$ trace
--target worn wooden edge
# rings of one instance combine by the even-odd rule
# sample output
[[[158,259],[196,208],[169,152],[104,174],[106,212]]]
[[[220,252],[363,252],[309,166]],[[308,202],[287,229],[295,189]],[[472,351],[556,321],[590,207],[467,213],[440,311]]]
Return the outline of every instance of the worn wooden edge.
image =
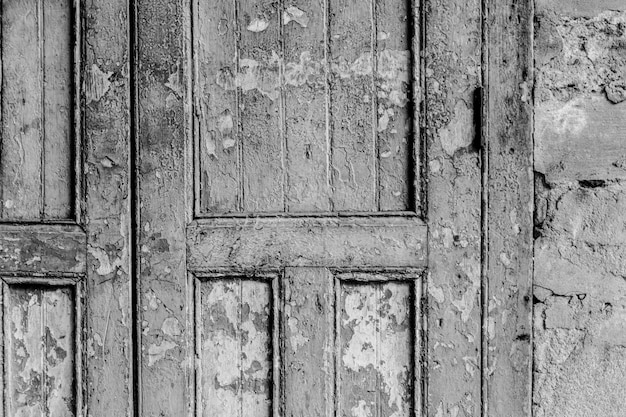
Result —
[[[484,93],[482,102],[483,168],[483,232],[482,281],[482,416],[532,416],[532,298],[533,244],[533,118],[532,99],[533,67],[533,28],[534,0],[483,0],[483,71]]]
[[[86,234],[79,226],[61,225],[33,225],[0,225],[0,272],[19,272],[17,271],[44,273],[86,273]]]
[[[364,219],[310,219],[258,219],[248,222],[235,221],[224,219],[207,224],[203,222],[193,222],[187,230],[188,269],[197,271],[220,267],[261,268],[277,268],[285,266],[308,266],[347,267],[358,265],[365,267],[426,267],[426,226],[420,221],[405,218],[383,219],[368,218]]]

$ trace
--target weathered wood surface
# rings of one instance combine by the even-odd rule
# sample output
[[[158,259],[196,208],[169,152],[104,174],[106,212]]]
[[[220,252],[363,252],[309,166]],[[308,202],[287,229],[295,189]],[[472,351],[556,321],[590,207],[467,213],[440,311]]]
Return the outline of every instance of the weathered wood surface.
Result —
[[[427,160],[423,162],[428,179],[427,187],[429,242],[427,289],[423,292],[426,299],[427,333],[426,398],[423,413],[429,416],[481,416],[481,312],[480,308],[481,232],[481,162],[476,132],[476,122],[479,112],[476,94],[481,82],[481,1],[437,1],[424,2],[425,35],[425,112]]]
[[[626,10],[626,3],[622,0],[597,0],[593,1],[581,0],[537,0],[535,6],[537,10],[544,10],[549,9],[559,14],[574,17],[593,17],[602,12],[609,10],[622,11]]]
[[[192,165],[192,159],[185,153],[186,143],[191,125],[188,86],[191,62],[187,53],[189,2],[181,0],[141,0],[136,3],[136,68],[137,144],[138,205],[137,210],[138,245],[136,262],[138,266],[137,323],[141,325],[138,350],[139,368],[137,378],[139,402],[137,414],[145,416],[183,416],[188,414],[193,401],[192,343],[193,327],[188,327],[189,291],[185,255],[185,226],[191,219],[192,206],[188,193],[193,183],[185,179],[185,168]]]
[[[604,94],[576,98],[565,103],[550,101],[540,104],[536,110],[537,118],[535,122],[535,170],[544,174],[548,182],[561,181],[618,179],[626,179],[626,102],[614,104],[607,100]]]
[[[73,157],[73,72],[73,45],[71,40],[75,30],[71,0],[42,1],[34,0],[2,1],[2,103],[1,128],[0,185],[1,195],[0,218],[12,220],[69,219],[73,213],[74,180]]]
[[[195,222],[187,230],[188,267],[195,271],[220,267],[249,268],[296,266],[359,267],[421,267],[426,265],[426,227],[420,220],[408,218],[316,219],[273,219],[269,218],[246,221],[221,219],[208,222]]]
[[[85,336],[85,359],[86,379],[80,387],[85,393],[87,414],[93,416],[127,416],[133,413],[132,357],[134,350],[132,332],[132,319],[131,288],[136,279],[131,277],[131,250],[130,175],[130,130],[129,29],[128,1],[123,0],[94,0],[85,5],[83,12],[85,30],[83,34],[84,52],[82,68],[84,115],[84,155],[85,161],[83,185],[85,191],[84,222],[87,235],[87,256],[86,295],[87,313],[84,318],[82,332]]]
[[[487,4],[486,39],[486,72],[484,76],[486,91],[483,113],[485,117],[483,130],[485,146],[484,158],[485,190],[485,243],[483,308],[485,317],[483,338],[484,415],[495,416],[511,415],[531,416],[532,350],[532,321],[533,206],[532,73],[532,51],[533,3],[529,0],[489,0]]]
[[[48,273],[85,273],[87,253],[85,232],[78,226],[61,226],[27,225],[22,226],[0,225],[0,272],[25,272]]]
[[[382,282],[372,283],[363,282],[355,283],[341,282],[338,289],[339,309],[337,347],[339,355],[338,364],[338,415],[389,417],[394,416],[408,417],[415,414],[413,409],[414,371],[413,351],[414,347],[413,333],[414,327],[411,287],[409,283]]]
[[[228,278],[222,279],[206,279],[196,281],[197,313],[196,333],[198,354],[200,363],[197,369],[197,416],[234,417],[268,417],[272,415],[273,379],[273,357],[272,353],[273,331],[273,300],[270,281],[260,281],[243,278]],[[167,323],[175,323],[170,317]]]
[[[281,387],[284,393],[284,415],[293,416],[313,415],[323,417],[336,417],[335,408],[335,323],[336,307],[335,303],[334,278],[326,268],[286,268],[282,301],[282,357]]]
[[[3,370],[4,384],[0,383],[4,395],[1,415],[12,416],[51,416],[68,417],[81,415],[76,395],[76,384],[79,380],[76,371],[76,323],[74,290],[70,287],[42,287],[18,285],[3,285]]]
[[[238,27],[235,23],[235,3],[230,0],[219,0],[214,2],[192,1],[194,43],[193,48],[195,85],[194,98],[196,130],[196,147],[199,173],[196,178],[199,199],[197,211],[222,212],[235,212],[240,211],[242,193],[240,165],[241,137],[239,133],[239,97],[241,93],[238,89],[224,89],[219,86],[221,75],[237,74],[236,60]]]
[[[256,213],[357,211],[364,212],[415,210],[414,160],[413,107],[410,102],[413,76],[417,69],[412,49],[412,18],[405,4],[395,5],[382,2],[355,5],[349,1],[333,0],[323,4],[294,3],[265,5],[247,0],[193,8],[197,49],[194,54],[196,85],[194,92],[195,118],[199,136],[196,145],[200,201],[198,215],[213,215],[238,212]]]
[[[285,133],[287,142],[286,157],[287,181],[286,185],[287,203],[286,212],[331,212],[331,191],[329,186],[332,174],[328,163],[329,151],[329,137],[327,133],[328,67],[325,62],[327,44],[326,11],[324,2],[312,2],[305,0],[289,2],[290,8],[286,11],[288,19],[283,21],[284,44],[285,102]]]

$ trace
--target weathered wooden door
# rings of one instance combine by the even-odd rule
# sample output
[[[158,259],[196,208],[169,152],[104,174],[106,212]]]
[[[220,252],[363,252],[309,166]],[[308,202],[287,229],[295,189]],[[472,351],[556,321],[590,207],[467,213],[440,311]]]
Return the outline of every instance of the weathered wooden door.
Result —
[[[356,416],[520,416],[529,413],[531,176],[528,112],[530,2],[485,0],[484,4],[464,1],[246,0],[2,0],[2,108],[0,264],[2,283],[2,416]]]
[[[2,297],[1,416],[129,416],[133,409],[132,359],[133,355],[131,270],[130,155],[128,3],[116,0],[96,0],[85,3],[69,0],[2,0],[1,27],[0,223],[0,273]]]
[[[357,1],[139,0],[137,6],[136,102],[138,107],[138,238],[140,353],[140,408],[144,415],[251,416],[338,416],[481,415],[521,415],[528,410],[530,332],[529,265],[532,207],[529,155],[527,69],[528,3],[488,2],[493,24],[486,31],[480,2],[425,3],[391,0]],[[493,43],[487,56],[483,36],[507,40],[508,44]],[[481,109],[494,114],[494,122],[481,125]],[[478,88],[487,81],[492,86],[481,96]],[[502,69],[485,73],[490,62]]]

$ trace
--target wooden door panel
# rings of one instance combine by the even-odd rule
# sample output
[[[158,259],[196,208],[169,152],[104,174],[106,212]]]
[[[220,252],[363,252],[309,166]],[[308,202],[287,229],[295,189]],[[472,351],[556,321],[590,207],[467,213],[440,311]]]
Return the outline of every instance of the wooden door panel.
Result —
[[[3,65],[1,131],[3,137],[0,174],[1,196],[0,218],[6,220],[50,221],[71,219],[75,211],[75,169],[74,161],[75,129],[74,116],[77,103],[74,86],[74,28],[72,0],[41,1],[37,0],[22,0],[18,1],[4,1],[2,5],[2,61]]]
[[[27,415],[31,416],[130,415],[133,409],[132,368],[132,330],[130,240],[130,126],[128,68],[128,3],[124,0],[82,2],[77,0],[4,0],[2,4],[1,75],[2,125],[0,129],[0,273],[2,297],[2,339],[4,348],[0,381],[2,396],[1,416]]]
[[[199,362],[196,372],[196,387],[197,403],[195,416],[248,416],[261,417],[273,415],[274,399],[274,351],[277,347],[274,342],[276,312],[274,303],[273,278],[269,277],[250,276],[207,275],[195,278],[195,321],[196,352]]]
[[[413,90],[418,85],[417,62],[413,50],[417,43],[412,27],[416,23],[407,2],[375,2],[371,5],[339,0],[302,5],[302,9],[290,4],[279,11],[279,3],[269,4],[246,0],[208,5],[203,2],[191,2],[191,16],[193,79],[193,95],[196,153],[196,215],[200,217],[239,213],[248,214],[359,212],[415,212],[419,210],[419,146],[413,140],[416,124]]]

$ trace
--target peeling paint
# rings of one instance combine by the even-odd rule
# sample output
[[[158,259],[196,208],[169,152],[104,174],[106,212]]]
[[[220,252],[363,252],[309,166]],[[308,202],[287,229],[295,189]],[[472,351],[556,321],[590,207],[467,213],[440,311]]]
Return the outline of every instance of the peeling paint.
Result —
[[[176,343],[169,341],[162,341],[160,345],[152,344],[148,347],[148,366],[153,366],[157,362],[164,359],[168,351],[177,347]]]
[[[306,13],[300,9],[294,6],[289,6],[283,13],[283,25],[287,25],[289,22],[293,21],[297,23],[301,26],[305,28],[308,26],[309,19]]]
[[[411,361],[410,322],[410,315],[408,303],[408,289],[406,285],[398,284],[386,284],[378,286],[357,287],[344,286],[343,316],[341,329],[342,339],[342,363],[348,375],[350,387],[344,387],[341,391],[353,390],[354,396],[350,395],[345,401],[360,401],[359,389],[370,393],[380,391],[380,403],[374,404],[385,409],[384,413],[393,417],[409,416],[410,411],[410,393],[409,386],[411,375],[410,365]],[[355,402],[352,409],[361,412],[366,411],[360,402]],[[363,396],[372,395],[363,393]]]
[[[104,72],[95,64],[93,64],[90,70],[86,72],[85,85],[85,95],[87,104],[100,101],[101,98],[105,96],[110,89],[111,85],[110,79],[114,72]]]

